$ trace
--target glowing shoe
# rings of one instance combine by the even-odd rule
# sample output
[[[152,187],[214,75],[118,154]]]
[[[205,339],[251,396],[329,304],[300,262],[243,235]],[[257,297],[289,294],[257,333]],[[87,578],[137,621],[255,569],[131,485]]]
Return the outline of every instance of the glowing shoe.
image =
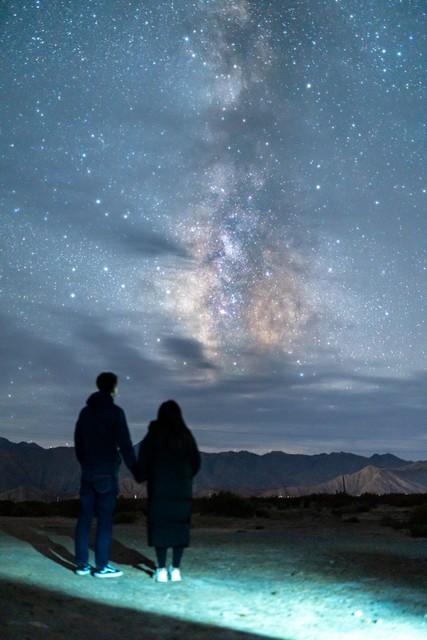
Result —
[[[175,567],[170,566],[168,572],[170,581],[173,582],[178,582],[182,580],[180,569]]]
[[[157,568],[153,576],[153,577],[155,581],[160,583],[164,583],[168,582],[168,573],[165,567],[161,568]]]
[[[93,577],[94,576],[98,578],[112,578],[119,577],[123,575],[123,572],[109,564],[108,563],[105,567],[96,569],[93,573]]]
[[[91,569],[90,565],[86,563],[87,564],[81,564],[77,565],[74,571],[75,575],[83,576],[90,575],[91,571]]]

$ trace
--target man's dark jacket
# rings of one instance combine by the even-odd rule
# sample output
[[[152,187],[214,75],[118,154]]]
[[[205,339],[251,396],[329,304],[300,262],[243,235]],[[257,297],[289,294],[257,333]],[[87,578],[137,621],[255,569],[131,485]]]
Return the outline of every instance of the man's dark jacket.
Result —
[[[103,474],[118,474],[121,460],[120,453],[129,469],[133,472],[136,460],[124,412],[119,406],[115,405],[112,396],[108,393],[98,391],[90,396],[87,401],[87,405],[81,410],[75,429],[74,439],[76,456],[82,468],[82,472],[93,472]]]

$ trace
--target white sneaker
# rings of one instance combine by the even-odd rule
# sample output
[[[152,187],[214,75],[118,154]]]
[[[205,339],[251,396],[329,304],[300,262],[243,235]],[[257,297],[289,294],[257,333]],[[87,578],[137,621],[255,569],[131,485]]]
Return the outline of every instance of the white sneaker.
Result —
[[[178,582],[182,580],[180,569],[175,567],[170,566],[169,569],[169,577],[170,581],[174,582]]]
[[[153,577],[156,582],[164,583],[168,582],[168,573],[166,569],[167,568],[157,568],[153,576]]]

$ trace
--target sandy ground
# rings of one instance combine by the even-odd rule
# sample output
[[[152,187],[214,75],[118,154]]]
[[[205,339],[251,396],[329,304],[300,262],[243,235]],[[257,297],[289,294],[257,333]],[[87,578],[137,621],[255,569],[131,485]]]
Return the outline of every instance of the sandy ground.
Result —
[[[254,640],[263,637],[291,640],[332,640],[336,639],[427,640],[427,539],[411,539],[403,532],[380,527],[370,516],[358,523],[343,523],[325,515],[300,512],[287,515],[279,520],[236,520],[212,518],[196,519],[192,545],[183,558],[183,583],[156,584],[150,577],[155,555],[145,544],[144,522],[115,526],[112,559],[126,573],[122,578],[111,580],[75,576],[72,571],[73,520],[58,518],[0,518],[0,636],[2,640],[75,639],[87,640],[129,638],[177,640],[186,639]]]

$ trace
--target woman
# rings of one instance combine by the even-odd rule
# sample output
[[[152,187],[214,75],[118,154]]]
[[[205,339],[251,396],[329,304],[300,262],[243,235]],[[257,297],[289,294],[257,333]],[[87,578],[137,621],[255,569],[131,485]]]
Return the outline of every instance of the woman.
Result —
[[[194,438],[183,419],[180,407],[175,401],[169,400],[159,407],[157,419],[150,423],[148,431],[140,446],[137,467],[137,479],[141,482],[147,480],[148,508],[147,516],[148,532],[148,545],[156,548],[157,568],[153,578],[158,582],[181,581],[180,564],[184,550],[189,544],[192,501],[192,484],[193,478],[200,468],[200,455]],[[167,571],[166,566],[167,548],[173,549],[172,564]]]

